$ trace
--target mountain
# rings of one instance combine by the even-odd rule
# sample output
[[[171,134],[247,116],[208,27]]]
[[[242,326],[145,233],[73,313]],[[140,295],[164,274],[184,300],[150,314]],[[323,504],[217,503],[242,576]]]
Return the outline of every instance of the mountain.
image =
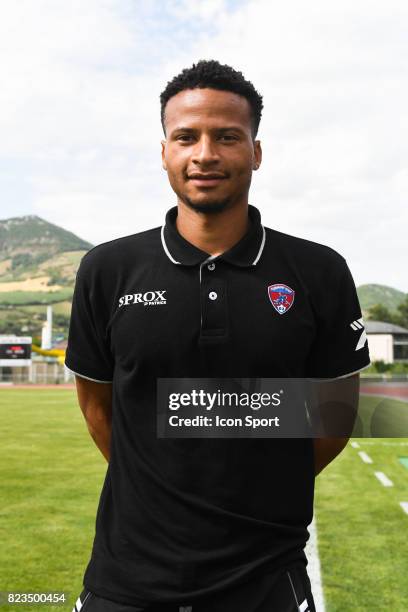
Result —
[[[70,232],[35,215],[29,215],[0,220],[0,334],[19,334],[40,336],[42,324],[46,317],[46,304],[54,304],[54,331],[66,337],[68,327],[72,296],[76,272],[82,257],[93,245]]]
[[[380,304],[386,307],[392,313],[396,313],[398,305],[405,299],[406,294],[389,286],[377,284],[366,284],[358,287],[357,291],[362,311],[366,311],[371,307],[377,304]]]
[[[23,261],[28,263],[32,261],[37,263],[58,253],[82,250],[88,250],[92,247],[90,243],[78,237],[74,234],[35,215],[30,215],[0,220],[0,262],[9,259],[13,262],[12,269],[20,266]]]
[[[2,302],[14,304],[39,302],[35,299],[34,293],[41,293],[40,302],[56,301],[58,291],[68,287],[72,289],[75,278],[76,269],[83,254],[90,249],[93,245],[70,232],[35,215],[30,215],[0,220],[0,296]],[[65,289],[64,295],[68,294]]]

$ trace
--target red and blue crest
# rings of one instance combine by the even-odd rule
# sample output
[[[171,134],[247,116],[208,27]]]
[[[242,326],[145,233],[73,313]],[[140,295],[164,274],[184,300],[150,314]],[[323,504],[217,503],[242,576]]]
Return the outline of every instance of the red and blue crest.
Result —
[[[287,312],[293,304],[295,295],[295,291],[285,284],[280,283],[268,286],[268,292],[269,298],[272,304],[275,309],[279,314],[283,314]]]

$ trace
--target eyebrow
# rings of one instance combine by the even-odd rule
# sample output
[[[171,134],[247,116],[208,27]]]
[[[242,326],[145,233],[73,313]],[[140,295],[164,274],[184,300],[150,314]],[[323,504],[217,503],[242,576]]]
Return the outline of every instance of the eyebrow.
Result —
[[[246,134],[245,133],[239,126],[227,126],[229,127],[215,128],[209,130],[215,132],[220,133],[230,131],[236,131],[242,134]],[[177,127],[171,132],[171,136],[179,132],[196,133],[198,130],[194,128],[182,127]]]

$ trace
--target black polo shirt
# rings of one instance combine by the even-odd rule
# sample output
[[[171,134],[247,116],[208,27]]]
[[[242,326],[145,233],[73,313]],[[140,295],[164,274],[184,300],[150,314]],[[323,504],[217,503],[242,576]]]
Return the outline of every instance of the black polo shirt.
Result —
[[[313,439],[162,439],[156,435],[156,383],[158,378],[255,377],[301,377],[338,378],[363,370],[370,362],[361,312],[355,286],[345,259],[332,248],[262,226],[259,210],[250,204],[248,210],[251,224],[245,236],[223,255],[211,256],[185,240],[176,229],[177,206],[167,212],[165,225],[98,245],[83,256],[77,273],[65,364],[71,371],[91,380],[113,383],[113,403],[111,453],[97,513],[95,537],[91,557],[84,576],[84,586],[102,597],[129,604],[144,605],[152,602],[187,603],[298,559],[305,561],[304,548],[313,514],[314,480]]]

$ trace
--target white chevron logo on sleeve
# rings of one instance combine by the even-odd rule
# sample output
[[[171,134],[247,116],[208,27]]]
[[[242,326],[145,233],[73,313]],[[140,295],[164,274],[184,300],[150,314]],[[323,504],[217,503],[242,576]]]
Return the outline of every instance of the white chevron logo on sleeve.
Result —
[[[366,332],[364,326],[363,317],[362,317],[357,320],[353,321],[350,325],[354,331],[363,330],[360,336],[357,344],[355,349],[356,351],[362,348],[367,340]]]

